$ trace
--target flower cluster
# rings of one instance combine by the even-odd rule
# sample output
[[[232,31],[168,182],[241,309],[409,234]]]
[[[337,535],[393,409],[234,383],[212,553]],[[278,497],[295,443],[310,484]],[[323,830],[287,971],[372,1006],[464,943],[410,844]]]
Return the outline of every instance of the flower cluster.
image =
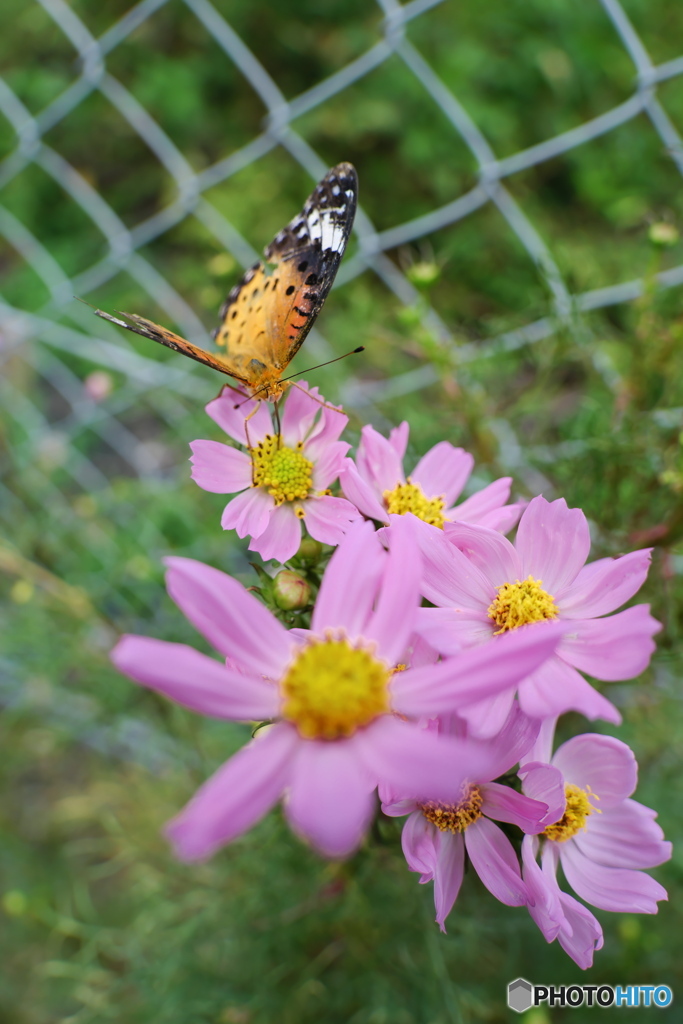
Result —
[[[237,405],[233,394],[212,401],[206,411],[239,447],[208,440],[192,442],[193,479],[206,491],[236,495],[224,509],[221,525],[251,539],[250,549],[289,568],[260,567],[258,597],[223,572],[187,558],[168,558],[167,591],[190,621],[220,654],[220,662],[185,645],[125,635],[111,654],[115,665],[132,679],[203,715],[259,725],[250,741],[209,779],[166,829],[178,857],[201,860],[252,826],[281,799],[289,825],[326,857],[350,856],[363,840],[380,804],[385,817],[406,817],[401,840],[408,867],[433,883],[437,921],[442,929],[462,886],[466,857],[491,893],[505,905],[526,906],[548,942],[556,939],[579,966],[588,967],[602,942],[601,926],[586,906],[561,889],[555,873],[560,863],[567,883],[583,901],[601,909],[654,914],[666,891],[641,869],[658,866],[672,854],[651,811],[630,798],[636,786],[635,758],[623,742],[602,734],[577,735],[552,752],[557,717],[568,711],[618,724],[620,712],[591,682],[631,679],[647,667],[659,626],[643,603],[618,611],[639,590],[649,569],[649,550],[588,563],[590,540],[586,517],[561,500],[508,504],[511,480],[500,478],[457,504],[474,466],[471,455],[442,440],[406,476],[403,465],[410,430],[405,422],[385,438],[370,426],[364,426],[354,461],[340,437],[348,419],[305,383],[291,387],[281,412],[253,399]],[[503,535],[519,523],[514,544]]]

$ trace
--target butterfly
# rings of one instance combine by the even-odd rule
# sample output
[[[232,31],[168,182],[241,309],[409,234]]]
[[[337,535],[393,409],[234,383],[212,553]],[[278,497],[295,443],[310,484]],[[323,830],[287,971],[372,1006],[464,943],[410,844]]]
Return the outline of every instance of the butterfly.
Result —
[[[356,171],[349,162],[334,166],[317,185],[298,215],[278,233],[264,251],[264,258],[250,267],[229,293],[220,311],[221,323],[212,335],[223,352],[211,353],[138,314],[120,312],[121,319],[95,308],[98,316],[183,354],[234,378],[254,394],[276,402],[288,386],[281,376],[307,336],[332,286],[352,228],[357,203],[358,183]]]

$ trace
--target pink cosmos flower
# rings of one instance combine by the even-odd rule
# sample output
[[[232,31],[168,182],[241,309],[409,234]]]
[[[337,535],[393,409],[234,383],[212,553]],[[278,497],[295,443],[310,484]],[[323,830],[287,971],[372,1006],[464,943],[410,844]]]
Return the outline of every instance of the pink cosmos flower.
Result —
[[[507,786],[491,781],[510,770],[529,750],[538,732],[540,723],[526,717],[515,703],[502,730],[495,739],[479,743],[481,766],[478,772],[471,772],[457,802],[448,805],[435,801],[426,802],[400,798],[380,788],[383,813],[392,816],[409,815],[402,833],[403,850],[410,869],[421,874],[420,883],[434,881],[436,920],[445,933],[444,923],[454,904],[462,884],[466,853],[485,886],[499,901],[512,906],[526,905],[530,899],[527,887],[522,878],[517,855],[509,839],[490,819],[517,824],[525,833],[536,833],[543,830],[549,804],[524,796]],[[432,725],[440,732],[454,734],[463,733],[452,716]]]
[[[584,679],[580,672],[608,681],[632,678],[644,670],[654,649],[653,635],[661,628],[645,603],[606,617],[635,594],[647,576],[651,550],[636,551],[618,558],[605,558],[584,566],[591,546],[588,525],[582,510],[568,508],[563,498],[552,502],[537,496],[523,512],[514,545],[495,531],[463,523],[446,524],[443,532],[421,530],[418,536],[425,560],[422,594],[437,607],[421,610],[417,630],[444,656],[466,647],[501,640],[500,634],[515,630],[518,626],[557,618],[564,626],[564,635],[555,656],[520,685],[519,698],[523,710],[532,717],[545,718],[575,709],[590,719],[602,718],[619,724],[619,711]],[[466,711],[469,725],[476,735],[495,735],[508,713],[515,692],[511,688],[494,702],[486,701]]]
[[[390,515],[410,512],[423,521],[439,527],[445,522],[453,520],[475,523],[503,532],[508,531],[517,523],[523,504],[506,505],[510,493],[511,477],[500,478],[457,506],[455,504],[472,472],[474,461],[472,455],[446,441],[440,442],[421,458],[408,478],[404,473],[403,462],[409,436],[409,425],[406,421],[392,430],[388,441],[370,425],[363,427],[355,463],[347,457],[340,475],[343,492],[366,517],[388,524]]]
[[[535,900],[528,909],[549,943],[557,937],[564,950],[584,969],[592,965],[593,951],[602,947],[602,933],[599,923],[588,910],[559,888],[555,874],[560,863],[568,884],[584,901],[603,910],[633,913],[657,913],[657,901],[668,899],[665,889],[642,870],[660,865],[671,857],[672,844],[664,840],[655,812],[630,798],[637,784],[637,765],[630,747],[613,737],[587,733],[565,742],[550,759],[555,719],[544,724],[531,755],[535,759],[520,768],[524,792],[537,799],[540,795],[550,803],[547,818],[553,821],[539,838],[526,837],[523,844],[524,877]],[[547,781],[549,770],[556,772],[562,799],[560,811],[546,781],[538,786],[538,773]],[[535,862],[541,846],[541,867]]]
[[[264,560],[273,559],[283,563],[295,554],[300,544],[302,522],[314,539],[333,545],[338,544],[350,523],[359,518],[357,510],[348,500],[330,495],[327,490],[337,478],[350,445],[338,440],[348,420],[342,412],[325,405],[317,390],[302,382],[287,391],[279,436],[268,403],[254,399],[246,400],[236,409],[235,390],[231,389],[207,405],[206,412],[231,437],[245,447],[245,451],[211,440],[192,441],[192,477],[203,489],[216,493],[239,493],[225,508],[221,522],[224,529],[235,529],[240,537],[251,536],[250,550],[258,551]]]
[[[168,591],[192,623],[226,659],[225,665],[185,645],[136,636],[123,637],[111,655],[119,670],[189,708],[220,719],[272,721],[211,777],[166,829],[180,857],[187,860],[203,859],[256,823],[284,794],[286,815],[293,828],[329,857],[345,857],[358,846],[374,812],[374,792],[380,782],[417,798],[425,795],[448,803],[457,797],[466,774],[480,769],[478,752],[465,741],[426,732],[413,723],[420,717],[452,712],[464,697],[513,685],[548,657],[557,642],[551,631],[524,631],[498,644],[466,652],[448,661],[393,671],[413,634],[418,609],[421,562],[409,520],[404,520],[387,554],[369,523],[354,524],[330,560],[316,601],[310,633],[303,638],[289,631],[236,580],[199,562],[182,558],[168,558]]]

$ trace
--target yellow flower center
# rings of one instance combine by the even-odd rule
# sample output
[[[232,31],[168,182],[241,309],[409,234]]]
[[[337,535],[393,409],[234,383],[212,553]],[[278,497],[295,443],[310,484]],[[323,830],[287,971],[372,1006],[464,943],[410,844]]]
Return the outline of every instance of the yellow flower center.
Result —
[[[300,452],[304,444],[300,441],[294,449],[281,445],[281,435],[267,435],[256,447],[248,449],[252,459],[252,481],[254,487],[264,487],[275,500],[276,506],[286,502],[307,498],[313,486],[312,479],[313,464]]]
[[[282,712],[284,718],[294,723],[302,737],[332,740],[351,735],[358,729],[367,725],[377,717],[390,711],[388,685],[391,675],[390,668],[366,649],[352,646],[347,640],[329,637],[304,647],[298,654],[280,684],[284,700]]]
[[[503,584],[497,588],[498,592],[497,596],[487,610],[488,615],[498,627],[494,635],[497,635],[529,623],[556,618],[559,613],[553,597],[541,588],[542,580],[536,580],[529,576],[526,580]]]
[[[424,816],[440,830],[455,833],[462,833],[482,815],[483,798],[478,786],[466,784],[463,788],[463,797],[457,804],[430,803],[419,806]]]
[[[441,497],[427,498],[419,484],[413,484],[408,477],[406,484],[400,483],[392,490],[383,491],[383,496],[386,508],[389,513],[402,515],[410,513],[430,524],[442,529],[444,522],[443,510],[445,506],[445,502]]]
[[[600,809],[593,806],[590,799],[599,800],[598,796],[592,792],[589,786],[584,790],[573,784],[567,784],[565,788],[566,804],[565,812],[559,821],[547,827],[542,835],[553,841],[564,842],[576,835],[580,831],[586,829],[586,818],[595,812],[601,813]]]

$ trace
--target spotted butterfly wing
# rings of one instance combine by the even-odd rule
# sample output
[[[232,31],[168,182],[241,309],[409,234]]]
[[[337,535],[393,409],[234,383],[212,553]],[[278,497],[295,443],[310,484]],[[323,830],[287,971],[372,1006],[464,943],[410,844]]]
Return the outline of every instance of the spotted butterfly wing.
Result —
[[[230,292],[221,310],[221,322],[213,337],[224,352],[210,353],[162,327],[138,315],[122,313],[124,321],[97,309],[97,315],[236,378],[253,392],[262,392],[266,398],[277,399],[283,390],[281,375],[306,338],[332,286],[351,231],[356,208],[358,187],[356,171],[350,163],[341,163],[329,171],[316,187],[299,214],[275,238],[265,250],[264,259],[248,269],[240,281]]]
[[[358,186],[355,168],[343,162],[328,172],[305,203],[301,212],[278,234],[265,251],[265,260],[252,266],[229,294],[221,311],[222,322],[215,334],[216,343],[224,348],[233,365],[246,374],[263,375],[274,369],[279,377],[305,340],[332,286],[351,231],[356,208]]]

